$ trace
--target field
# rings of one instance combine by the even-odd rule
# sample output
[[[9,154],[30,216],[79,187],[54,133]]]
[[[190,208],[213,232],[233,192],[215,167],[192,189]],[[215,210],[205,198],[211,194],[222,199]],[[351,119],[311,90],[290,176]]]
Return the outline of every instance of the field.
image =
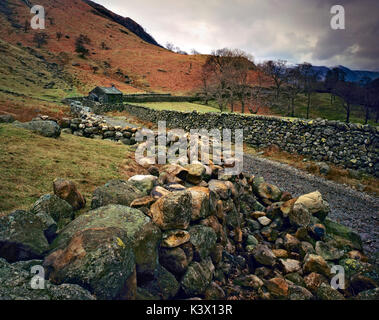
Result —
[[[196,111],[200,113],[214,112],[218,112],[220,111],[216,107],[204,105],[204,104],[197,103],[183,102],[159,102],[145,103],[141,103],[137,102],[139,103],[128,103],[132,105],[143,106],[153,109],[158,110],[170,110],[184,112],[189,112]]]
[[[112,179],[124,179],[143,171],[134,161],[133,147],[126,146],[103,140],[93,140],[63,133],[58,139],[46,138],[25,130],[8,125],[0,125],[0,152],[1,156],[0,177],[1,181],[0,188],[1,199],[0,204],[0,211],[8,211],[21,208],[26,209],[42,195],[52,192],[52,183],[55,178],[59,177],[68,179],[76,183],[80,191],[87,200],[87,208],[89,208],[92,193],[94,189]]]
[[[342,105],[342,100],[337,96],[331,106],[331,96],[327,93],[314,93],[312,96],[310,110],[310,118],[322,118],[330,120],[335,120],[346,121],[346,112]],[[306,118],[307,99],[305,95],[301,94],[295,101],[295,117],[302,118]],[[364,113],[364,109],[360,106],[353,105],[351,109],[350,122],[355,123],[364,123],[365,114]],[[285,116],[287,115],[287,100],[281,99],[280,103],[283,107],[272,107],[271,109],[273,113],[278,115]],[[368,123],[375,126],[375,120],[370,119]]]

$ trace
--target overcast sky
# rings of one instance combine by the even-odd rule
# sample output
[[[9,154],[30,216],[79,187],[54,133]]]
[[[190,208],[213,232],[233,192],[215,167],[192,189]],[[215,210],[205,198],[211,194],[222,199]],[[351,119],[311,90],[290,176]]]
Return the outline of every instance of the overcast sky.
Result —
[[[379,71],[379,0],[215,0],[95,0],[100,4],[120,15],[131,18],[140,24],[162,45],[170,42],[189,52],[193,48],[202,53],[209,53],[214,49],[226,47],[242,49],[253,55],[258,62],[267,59],[285,59],[291,63],[310,62],[315,65],[335,66],[340,64],[355,69]],[[332,30],[330,23],[332,16],[330,12],[331,7],[336,4],[343,5],[345,9],[345,30]]]

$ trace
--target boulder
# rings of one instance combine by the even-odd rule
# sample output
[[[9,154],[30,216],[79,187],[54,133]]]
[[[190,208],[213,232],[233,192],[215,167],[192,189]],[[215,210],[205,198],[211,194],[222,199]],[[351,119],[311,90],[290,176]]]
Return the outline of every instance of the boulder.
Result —
[[[197,164],[189,164],[183,167],[188,170],[188,175],[187,173],[186,181],[196,185],[200,183],[203,179],[206,170],[205,166],[199,163],[200,164],[195,163]]]
[[[210,258],[207,258],[200,262],[192,262],[189,266],[181,281],[181,286],[184,292],[188,296],[195,296],[203,294],[211,282],[214,274],[215,269]]]
[[[188,190],[191,194],[192,198],[192,210],[191,221],[194,221],[208,217],[210,213],[210,192],[208,188],[202,187],[193,187],[188,189]],[[215,208],[215,203],[213,205]]]
[[[334,289],[329,285],[324,283],[322,283],[318,288],[316,293],[317,297],[321,300],[345,300],[344,296],[338,291]]]
[[[342,225],[331,220],[327,218],[326,218],[324,222],[323,222],[325,227],[328,234],[334,235],[345,239],[352,243],[355,249],[362,250],[362,241],[360,236],[350,228]]]
[[[179,276],[183,274],[187,269],[189,262],[187,256],[185,252],[182,248],[178,247],[172,248],[167,248],[161,247],[159,251],[159,260],[160,264],[164,267],[170,272],[174,274]]]
[[[311,193],[303,195],[298,198],[297,199],[294,205],[294,206],[298,205],[302,205],[303,207],[307,209],[310,214],[315,216],[321,220],[322,221],[323,221],[330,211],[330,208],[328,203],[322,199],[322,194],[318,191],[316,191]]]
[[[70,239],[65,247],[55,251],[45,258],[43,266],[48,270],[49,278],[53,283],[60,284],[65,282],[79,285],[89,289],[96,297],[103,300],[118,299],[124,299],[125,297],[134,296],[132,292],[136,290],[136,282],[129,280],[135,278],[135,259],[132,246],[127,237],[126,231],[120,228],[114,227],[98,227],[85,229],[76,232]]]
[[[182,229],[187,229],[190,223],[191,218],[192,214],[192,207],[191,203],[192,199],[190,191],[179,191],[164,196],[160,198],[151,206],[150,211],[153,222],[163,230]]]
[[[230,198],[231,196],[231,189],[226,185],[224,181],[216,180],[215,181],[214,179],[209,181],[209,189],[220,197],[221,199],[226,200]]]
[[[132,182],[128,182],[121,180],[111,180],[103,186],[99,187],[94,191],[91,204],[91,208],[94,209],[111,204],[117,204],[127,206],[131,204],[134,199],[142,197],[148,195],[136,187]]]
[[[55,285],[46,280],[43,282],[43,289],[36,290],[31,287],[31,281],[36,274],[32,274],[30,268],[23,268],[17,264],[11,264],[0,257],[0,300],[94,300],[95,298],[90,293],[90,292],[79,286],[74,284],[69,284]]]
[[[130,182],[140,190],[146,194],[149,194],[152,190],[156,184],[158,179],[156,176],[150,175],[135,175],[137,176],[133,176],[127,180]]]
[[[85,199],[78,190],[75,184],[71,181],[59,178],[58,178],[54,180],[53,184],[54,194],[60,198],[64,200],[70,204],[74,210],[79,210],[85,207],[86,201]]]
[[[216,243],[217,237],[215,231],[211,228],[206,226],[200,225],[194,225],[189,230],[190,237],[190,241],[194,248],[194,259],[198,261],[204,259],[209,256],[214,247]]]
[[[303,269],[305,273],[310,273],[312,272],[319,273],[327,277],[329,277],[331,273],[330,267],[328,265],[324,259],[324,258],[318,255],[312,254],[307,254],[304,259],[304,262]]]
[[[321,256],[326,260],[334,261],[338,260],[343,257],[344,253],[344,251],[337,248],[333,246],[329,243],[326,243],[321,241],[317,241],[316,243],[315,250],[317,254]]]
[[[25,123],[17,122],[15,125],[22,128],[33,131],[34,132],[38,134],[46,137],[57,138],[59,137],[61,133],[61,129],[59,125],[54,121],[50,121],[50,120],[46,121],[42,120],[36,120]]]
[[[58,230],[60,230],[74,219],[74,212],[72,206],[66,201],[53,194],[47,194],[38,199],[32,206],[30,210],[33,214],[38,214],[44,212],[51,216],[58,225]]]
[[[253,190],[258,197],[264,202],[267,204],[271,204],[273,202],[279,202],[281,198],[282,193],[280,189],[276,186],[265,182],[263,178],[261,177],[255,177],[253,181]]]
[[[167,231],[162,234],[162,238],[161,247],[174,248],[179,246],[189,241],[190,239],[190,234],[188,231],[182,230],[169,230],[171,231]]]
[[[12,115],[8,114],[3,114],[5,115],[0,115],[0,123],[11,123],[15,121],[15,119]]]
[[[158,245],[161,238],[161,231],[150,221],[152,220],[139,210],[120,205],[108,205],[91,211],[86,214],[82,214],[63,229],[53,243],[51,247],[52,250],[62,249],[66,248],[72,237],[79,231],[101,228],[113,228],[120,229],[124,231],[129,242],[133,249],[138,274],[142,277],[146,275],[151,275],[154,271],[157,265],[158,259]]]
[[[9,214],[0,216],[0,257],[5,258],[7,261],[12,262],[23,260],[39,259],[43,257],[44,253],[48,250],[49,246],[48,241],[44,235],[45,225],[36,215],[30,212],[19,210],[17,210]]]
[[[173,274],[172,274],[159,264],[154,274],[154,278],[147,282],[141,283],[140,287],[145,290],[151,295],[163,300],[173,299],[177,294],[180,288],[180,285]]]

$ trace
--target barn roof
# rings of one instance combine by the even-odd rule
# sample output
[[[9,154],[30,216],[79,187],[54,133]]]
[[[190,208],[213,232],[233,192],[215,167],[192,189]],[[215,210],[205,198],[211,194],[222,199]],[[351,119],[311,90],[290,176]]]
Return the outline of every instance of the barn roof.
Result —
[[[115,87],[114,86],[112,87],[101,87],[99,86],[94,89],[94,90],[97,89],[101,91],[102,93],[107,94],[122,94],[122,92]]]

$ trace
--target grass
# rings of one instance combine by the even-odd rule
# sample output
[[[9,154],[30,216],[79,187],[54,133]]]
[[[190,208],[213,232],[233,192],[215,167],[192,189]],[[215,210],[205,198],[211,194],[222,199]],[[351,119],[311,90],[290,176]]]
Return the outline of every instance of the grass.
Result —
[[[219,109],[215,108],[211,106],[207,106],[202,104],[186,102],[157,102],[141,103],[137,102],[139,103],[128,103],[132,105],[143,106],[157,110],[169,110],[185,112],[189,112],[196,111],[200,113],[215,112],[219,112]]]
[[[112,179],[124,179],[144,171],[135,163],[133,148],[104,140],[95,140],[62,133],[61,137],[55,139],[43,137],[26,130],[14,127],[8,124],[1,124],[0,129],[0,152],[1,156],[0,177],[1,181],[0,188],[0,211],[7,212],[16,209],[26,209],[41,196],[53,192],[52,181],[58,177],[68,179],[76,183],[80,191],[87,200],[87,210],[90,206],[91,196],[94,189]]]
[[[342,101],[341,98],[337,97],[331,106],[330,99],[330,94],[326,93],[313,93],[311,99],[310,114],[310,118],[322,118],[330,120],[346,121],[346,112],[342,105]],[[295,116],[301,118],[306,118],[307,99],[305,95],[300,94],[295,101]],[[350,122],[355,123],[364,123],[364,109],[360,106],[355,105],[351,107]],[[287,109],[288,101],[282,98],[280,101],[281,108],[277,106],[272,108],[273,112],[279,115],[287,115]],[[376,126],[375,121],[369,119],[369,124]]]

